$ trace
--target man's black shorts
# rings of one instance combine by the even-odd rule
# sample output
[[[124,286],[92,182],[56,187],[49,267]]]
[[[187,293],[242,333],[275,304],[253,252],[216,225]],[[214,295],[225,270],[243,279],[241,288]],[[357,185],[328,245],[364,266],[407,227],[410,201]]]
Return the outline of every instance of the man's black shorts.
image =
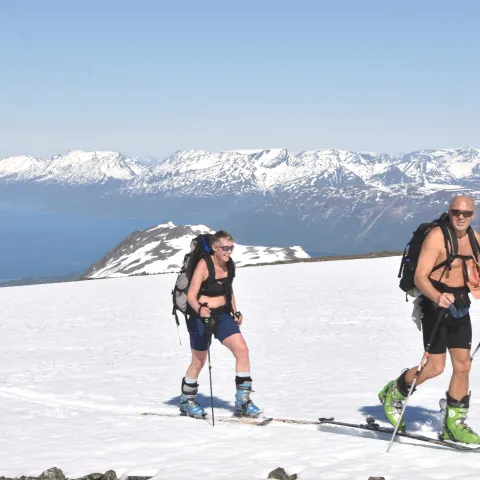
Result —
[[[455,318],[448,314],[446,318],[442,317],[430,347],[429,353],[434,354],[439,354],[446,353],[447,348],[454,348],[471,349],[472,335],[472,329],[469,312],[460,318]],[[432,302],[425,297],[422,302],[422,314],[423,312],[422,324],[424,348],[426,347],[431,338],[431,335],[439,314],[439,309],[434,307]]]

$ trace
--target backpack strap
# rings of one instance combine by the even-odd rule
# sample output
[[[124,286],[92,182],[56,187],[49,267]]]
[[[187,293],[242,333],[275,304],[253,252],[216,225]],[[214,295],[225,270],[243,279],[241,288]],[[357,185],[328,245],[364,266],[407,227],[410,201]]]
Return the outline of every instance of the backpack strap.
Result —
[[[470,227],[469,226],[467,232],[468,234],[472,250],[473,253],[476,261],[478,261],[479,251],[480,251],[480,247],[474,232],[472,228]]]
[[[474,232],[472,228],[468,226],[467,232],[472,250],[473,256],[474,254],[475,261],[478,261],[479,245]],[[459,256],[462,260],[463,264],[462,266],[464,281],[467,286],[469,278],[468,272],[467,263],[466,263],[469,258],[468,256]]]
[[[235,274],[235,265],[232,259],[230,258],[227,264],[227,280],[224,285],[225,285],[225,293],[227,305],[229,309],[233,314],[232,303],[232,299],[233,289],[232,285]]]
[[[448,223],[444,227],[445,230],[444,233],[447,252],[447,259],[448,263],[447,264],[450,271],[451,269],[451,263],[458,253],[458,240],[456,235],[452,228]],[[448,243],[450,246],[450,251],[448,248]]]
[[[228,277],[230,281],[231,284],[231,281],[232,283],[236,273],[236,269],[235,264],[232,259],[229,259],[228,263],[227,264]]]
[[[444,267],[439,281],[441,281],[443,277],[447,270],[451,271],[452,265],[453,260],[457,257],[458,253],[458,240],[453,230],[448,223],[441,223],[440,225],[444,238],[444,243],[446,251],[446,260],[437,265],[433,268],[432,272]]]
[[[215,271],[215,267],[211,255],[208,254],[203,257],[204,258],[207,265],[209,275],[207,281],[210,283],[214,283],[215,281],[216,276]]]

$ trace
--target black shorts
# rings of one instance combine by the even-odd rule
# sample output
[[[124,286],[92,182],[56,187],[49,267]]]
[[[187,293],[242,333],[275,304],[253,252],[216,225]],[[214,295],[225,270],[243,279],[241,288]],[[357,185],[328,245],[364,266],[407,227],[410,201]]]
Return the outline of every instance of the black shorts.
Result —
[[[470,350],[472,339],[472,329],[469,312],[460,318],[454,318],[449,313],[446,317],[442,317],[430,347],[429,353],[434,354],[439,354],[446,353],[447,348],[460,348]],[[439,314],[439,309],[434,307],[432,302],[425,297],[422,303],[422,310],[423,316],[422,321],[422,325],[424,348],[426,349],[428,342],[430,341],[434,326]]]

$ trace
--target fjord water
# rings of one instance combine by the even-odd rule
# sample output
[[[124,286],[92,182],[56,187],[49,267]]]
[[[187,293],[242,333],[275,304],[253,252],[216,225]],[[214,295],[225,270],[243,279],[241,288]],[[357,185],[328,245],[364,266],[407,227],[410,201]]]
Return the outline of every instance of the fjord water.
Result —
[[[167,221],[163,218],[99,218],[48,212],[32,206],[19,205],[0,201],[0,236],[1,240],[0,257],[0,278],[5,280],[37,276],[78,275],[100,258],[133,231],[146,228]]]

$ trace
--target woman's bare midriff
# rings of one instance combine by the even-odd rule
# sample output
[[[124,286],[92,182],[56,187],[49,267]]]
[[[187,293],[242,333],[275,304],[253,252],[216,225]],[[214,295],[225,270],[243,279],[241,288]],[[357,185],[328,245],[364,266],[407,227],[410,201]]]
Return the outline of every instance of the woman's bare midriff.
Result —
[[[204,296],[203,295],[199,297],[198,302],[201,304],[206,303],[208,304],[208,308],[218,308],[223,306],[227,303],[226,302],[225,296],[212,297]]]

